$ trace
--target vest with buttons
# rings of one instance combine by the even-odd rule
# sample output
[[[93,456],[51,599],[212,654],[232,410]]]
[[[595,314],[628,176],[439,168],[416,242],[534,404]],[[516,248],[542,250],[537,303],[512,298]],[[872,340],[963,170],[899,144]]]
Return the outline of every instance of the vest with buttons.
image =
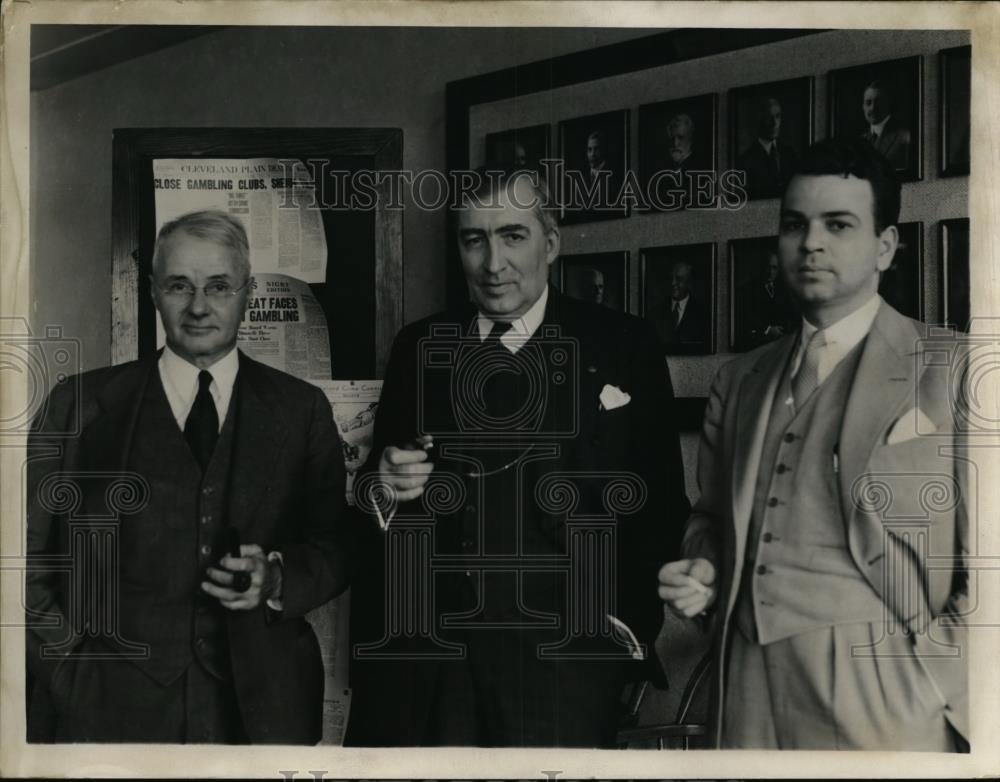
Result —
[[[150,676],[165,685],[180,676],[195,658],[212,674],[222,679],[229,673],[226,615],[218,600],[203,593],[199,584],[207,578],[206,567],[215,566],[226,552],[223,532],[227,525],[226,508],[238,383],[234,388],[228,414],[204,476],[171,411],[157,369],[153,370],[141,403],[127,467],[145,478],[150,488],[150,500],[142,512],[122,518],[120,530],[120,564],[121,582],[120,623],[125,640],[150,644],[149,658],[134,661]]]
[[[839,433],[849,392],[864,344],[864,340],[840,361],[833,371],[796,411],[785,401],[790,395],[790,365],[786,370],[772,406],[762,450],[739,597],[735,611],[736,624],[746,638],[765,644],[805,632],[842,623],[880,620],[884,609],[881,601],[856,566],[850,554],[840,502],[837,469]]]

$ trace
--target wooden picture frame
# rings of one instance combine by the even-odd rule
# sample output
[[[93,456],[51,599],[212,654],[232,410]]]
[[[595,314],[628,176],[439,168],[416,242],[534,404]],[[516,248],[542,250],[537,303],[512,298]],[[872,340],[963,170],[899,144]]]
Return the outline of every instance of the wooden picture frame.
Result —
[[[971,45],[941,50],[939,54],[940,68],[940,116],[939,175],[944,177],[965,176],[970,173],[971,119]]]
[[[729,280],[730,348],[731,352],[744,352],[775,340],[797,329],[801,318],[781,273],[777,252],[777,236],[729,240],[728,247],[730,276]]]
[[[402,131],[398,129],[218,128],[192,129],[115,129],[113,138],[112,193],[112,362],[118,364],[155,350],[155,318],[148,282],[155,236],[155,207],[152,176],[153,160],[168,158],[237,158],[270,157],[314,163],[329,177],[349,170],[392,171],[402,168]],[[321,208],[329,253],[326,283],[310,286],[325,311],[330,331],[334,378],[381,377],[393,338],[402,325],[402,210],[389,208],[391,183],[388,178],[374,185],[377,196],[371,209]],[[336,263],[337,255],[351,258],[351,263]],[[316,185],[322,193],[322,174]]]
[[[712,243],[641,248],[641,315],[654,329],[667,355],[702,355],[715,353],[716,244]],[[676,302],[682,309],[678,317],[673,314]],[[682,270],[687,267],[687,274]]]
[[[714,93],[700,95],[641,105],[638,112],[639,134],[639,181],[652,210],[669,211],[687,208],[714,208],[717,202],[716,186],[718,162],[718,96]]]
[[[545,174],[541,162],[551,158],[550,135],[550,125],[542,124],[493,133],[485,134],[485,167],[490,170],[512,171],[526,170]]]
[[[971,295],[969,261],[970,222],[968,218],[957,218],[939,221],[939,242],[941,263],[939,269],[939,305],[940,321],[960,331],[967,331],[970,324]]]
[[[630,253],[626,251],[564,255],[559,258],[559,288],[565,295],[585,301],[602,305],[621,312],[628,312],[630,299],[629,280],[629,269]]]
[[[797,161],[813,141],[813,112],[814,80],[811,76],[757,84],[735,88],[729,91],[730,141],[730,169],[743,173],[748,200],[780,197]]]
[[[558,200],[561,207],[561,223],[568,224],[625,218],[630,214],[630,205],[619,197],[626,173],[630,166],[630,135],[629,110],[624,109],[560,121],[558,125],[559,145],[559,157],[564,165],[558,188]]]
[[[889,268],[881,274],[878,291],[884,300],[905,316],[923,321],[925,314],[923,296],[923,223],[919,222],[898,223],[899,243],[894,257]]]
[[[873,124],[882,130],[873,142],[895,168],[902,181],[922,180],[922,118],[923,98],[922,83],[923,57],[919,55],[829,71],[829,131],[831,137],[843,136],[870,139]]]

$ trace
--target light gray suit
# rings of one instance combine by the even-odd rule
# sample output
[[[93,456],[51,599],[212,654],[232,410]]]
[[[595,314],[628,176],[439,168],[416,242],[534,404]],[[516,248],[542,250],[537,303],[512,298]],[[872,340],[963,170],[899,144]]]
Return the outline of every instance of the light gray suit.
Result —
[[[967,612],[968,588],[964,559],[968,549],[969,463],[948,450],[959,443],[949,391],[952,366],[925,360],[930,354],[922,339],[924,325],[904,317],[883,302],[861,350],[839,429],[839,467],[835,479],[847,548],[861,578],[869,584],[885,606],[884,637],[874,647],[876,655],[894,652],[893,682],[877,682],[899,693],[881,691],[882,701],[874,703],[860,673],[854,690],[858,700],[826,704],[821,711],[849,721],[855,711],[889,726],[881,735],[893,736],[892,722],[912,718],[897,709],[917,696],[934,705],[932,719],[943,732],[943,720],[968,740],[966,648],[961,617]],[[704,556],[716,565],[718,596],[714,611],[718,673],[714,703],[715,741],[725,743],[721,721],[728,684],[753,673],[726,666],[724,653],[736,631],[731,620],[740,595],[756,481],[761,465],[761,455],[775,397],[798,336],[791,335],[739,357],[722,368],[713,382],[702,435],[698,467],[700,495],[685,533],[684,557]],[[811,726],[802,724],[803,736],[778,737],[779,746],[809,746]],[[831,665],[822,657],[797,661],[804,669]],[[845,669],[850,677],[866,666],[860,657]],[[887,443],[890,432],[908,430],[920,436],[898,437]]]

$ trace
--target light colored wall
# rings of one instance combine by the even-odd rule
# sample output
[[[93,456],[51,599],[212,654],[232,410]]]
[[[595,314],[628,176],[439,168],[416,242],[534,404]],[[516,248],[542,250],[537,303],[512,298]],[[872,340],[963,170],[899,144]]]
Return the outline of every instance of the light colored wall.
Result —
[[[443,169],[445,161],[445,84],[450,81],[643,35],[650,31],[617,29],[282,28],[245,27],[222,30],[31,94],[31,306],[33,333],[44,333],[44,325],[61,324],[66,335],[82,340],[82,359],[85,370],[110,363],[111,177],[112,129],[133,127],[398,127],[404,130],[404,166],[414,169]],[[404,319],[409,322],[444,306],[445,214],[404,211]]]

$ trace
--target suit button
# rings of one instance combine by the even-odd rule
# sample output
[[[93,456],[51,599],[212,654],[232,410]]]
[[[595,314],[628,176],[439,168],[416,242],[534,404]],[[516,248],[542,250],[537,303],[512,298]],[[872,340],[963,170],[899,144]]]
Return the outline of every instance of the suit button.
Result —
[[[473,540],[466,538],[461,540],[461,545],[464,550],[468,550],[472,549],[473,545]]]
[[[780,464],[776,466],[776,471],[779,475],[784,473],[788,469],[784,464]]]
[[[210,523],[212,517],[209,515],[203,515],[201,518],[201,524],[206,525]]]
[[[763,538],[763,542],[768,543],[772,541],[773,539],[772,533],[766,532],[768,533],[764,533]]]
[[[212,549],[210,545],[206,544],[201,546],[200,550],[202,555],[207,556],[211,555]]]
[[[773,497],[768,500],[767,505],[772,508],[778,505],[779,504],[779,500],[777,498]]]
[[[214,487],[212,486],[207,486],[203,488],[202,492],[204,496],[211,496],[214,492]]]
[[[784,435],[784,441],[788,443],[793,442],[796,438],[796,434],[789,432]]]
[[[766,566],[762,565],[758,565],[756,569],[756,573],[759,575],[763,575],[766,574],[767,570]]]

